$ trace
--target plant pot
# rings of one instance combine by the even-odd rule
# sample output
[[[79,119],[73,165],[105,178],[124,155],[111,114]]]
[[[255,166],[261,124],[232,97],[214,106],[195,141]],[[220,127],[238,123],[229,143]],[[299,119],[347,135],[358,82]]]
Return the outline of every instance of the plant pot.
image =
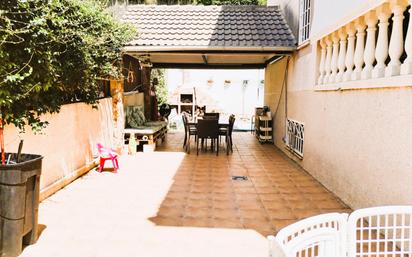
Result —
[[[14,257],[20,254],[24,245],[32,244],[36,242],[37,238],[38,213],[39,197],[39,184],[41,172],[42,160],[43,157],[38,155],[22,154],[20,163],[5,165],[0,165],[0,256],[5,257]],[[11,160],[16,160],[16,154],[11,154]],[[6,154],[8,157],[10,154]]]

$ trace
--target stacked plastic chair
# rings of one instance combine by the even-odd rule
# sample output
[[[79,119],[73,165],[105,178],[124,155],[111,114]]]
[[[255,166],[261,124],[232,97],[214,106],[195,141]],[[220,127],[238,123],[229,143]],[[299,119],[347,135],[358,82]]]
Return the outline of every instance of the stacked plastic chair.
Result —
[[[408,257],[412,256],[412,206],[383,206],[356,210],[350,215],[338,213],[323,214],[305,219],[281,229],[276,236],[269,236],[269,256],[274,257],[377,257],[381,256],[390,257]]]

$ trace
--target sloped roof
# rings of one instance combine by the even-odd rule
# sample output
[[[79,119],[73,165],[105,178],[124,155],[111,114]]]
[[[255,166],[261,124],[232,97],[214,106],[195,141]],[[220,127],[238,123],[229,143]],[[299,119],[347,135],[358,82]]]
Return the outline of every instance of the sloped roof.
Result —
[[[121,16],[121,20],[134,24],[138,30],[138,35],[130,42],[126,46],[149,48],[153,47],[193,49],[222,49],[226,50],[237,49],[280,50],[293,50],[296,45],[296,41],[280,10],[277,6],[206,6],[178,5],[129,5]]]

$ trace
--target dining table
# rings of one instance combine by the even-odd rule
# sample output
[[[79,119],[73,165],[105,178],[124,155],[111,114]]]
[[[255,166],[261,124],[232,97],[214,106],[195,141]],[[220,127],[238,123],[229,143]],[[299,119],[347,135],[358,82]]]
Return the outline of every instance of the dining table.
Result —
[[[219,117],[218,124],[219,128],[227,128],[229,127],[229,123],[228,119],[220,118]],[[194,117],[188,120],[188,125],[191,126],[197,126],[198,120],[200,119],[204,119],[201,117]]]
[[[225,118],[221,118],[221,116],[218,120],[218,124],[219,130],[223,128],[226,128],[227,133],[229,133],[229,120]],[[188,126],[197,126],[198,122],[198,120],[203,119],[202,117],[196,117],[196,116],[189,119],[188,120]],[[227,152],[228,154],[228,151]]]

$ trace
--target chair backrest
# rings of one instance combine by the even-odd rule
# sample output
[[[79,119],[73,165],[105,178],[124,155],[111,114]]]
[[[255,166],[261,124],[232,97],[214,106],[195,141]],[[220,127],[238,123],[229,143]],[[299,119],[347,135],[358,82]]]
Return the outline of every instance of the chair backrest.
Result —
[[[98,151],[100,155],[108,155],[112,157],[116,156],[117,154],[113,149],[105,147],[102,144],[98,143],[97,144]]]
[[[324,257],[377,257],[381,256],[390,257],[408,257],[412,256],[412,206],[383,206],[356,210],[351,215],[334,213],[320,215],[308,218],[288,226],[279,231],[275,238],[272,236],[268,237],[270,245],[270,256],[274,256],[278,253],[282,254],[282,252],[289,257]],[[312,248],[317,245],[322,248]],[[324,254],[319,250],[324,249]]]
[[[229,116],[229,135],[232,135],[233,128],[235,120],[235,114],[234,116],[233,114]]]
[[[199,138],[217,138],[219,134],[218,124],[218,120],[216,119],[199,119],[197,125],[197,134]]]
[[[270,244],[269,246],[270,250],[270,257],[277,257],[280,255],[285,255],[288,257],[347,257],[342,255],[340,237],[334,228],[330,227],[323,227],[316,229],[307,231],[294,237],[289,241],[285,244],[281,244],[275,237],[268,237]]]
[[[219,113],[204,113],[203,118],[204,119],[219,119]]]
[[[310,217],[290,225],[280,230],[276,236],[276,240],[280,245],[288,257],[304,256],[311,257],[345,257],[346,255],[347,215],[348,214],[332,213]],[[312,255],[316,252],[319,252],[318,246],[324,247],[324,255]]]
[[[183,124],[185,132],[186,134],[187,132],[187,127],[188,119],[186,113],[183,113],[182,116]]]
[[[383,206],[356,210],[349,216],[348,225],[348,257],[384,256],[390,257],[401,256],[412,256],[412,206]]]

